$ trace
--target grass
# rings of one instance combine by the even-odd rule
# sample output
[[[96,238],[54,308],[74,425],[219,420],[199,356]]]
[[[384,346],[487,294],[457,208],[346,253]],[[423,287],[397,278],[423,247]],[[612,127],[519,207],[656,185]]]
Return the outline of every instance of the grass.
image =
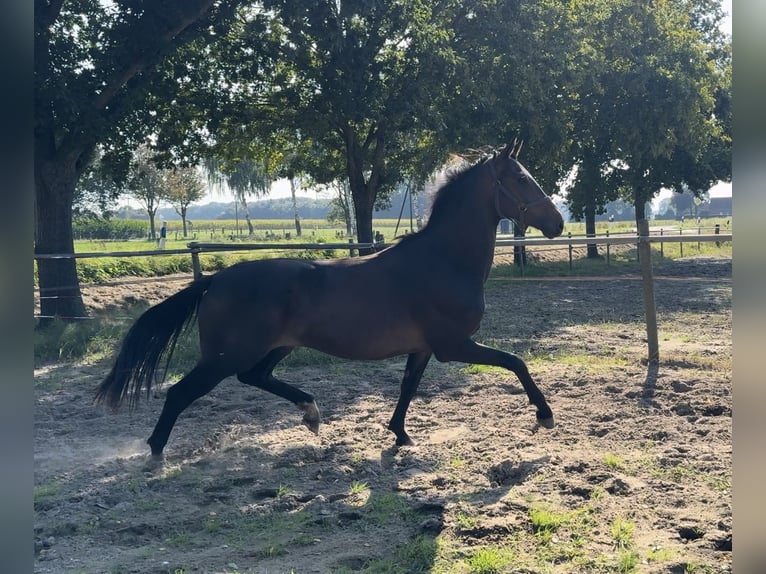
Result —
[[[48,509],[53,506],[61,489],[61,485],[50,483],[52,484],[46,484],[34,486],[33,493],[33,506],[36,511]]]
[[[631,548],[634,543],[634,538],[635,525],[633,522],[626,520],[621,517],[617,517],[612,523],[610,529],[611,535],[616,548],[620,550],[625,550]]]
[[[369,485],[365,482],[355,481],[352,482],[349,490],[350,494],[360,494],[364,492],[369,490]]]
[[[625,468],[625,464],[624,460],[620,457],[611,453],[608,453],[603,456],[603,461],[605,465],[611,469],[616,470],[622,470]]]
[[[508,548],[501,546],[487,546],[478,549],[470,556],[465,561],[471,574],[499,574],[507,571],[507,568],[514,562],[514,555]]]

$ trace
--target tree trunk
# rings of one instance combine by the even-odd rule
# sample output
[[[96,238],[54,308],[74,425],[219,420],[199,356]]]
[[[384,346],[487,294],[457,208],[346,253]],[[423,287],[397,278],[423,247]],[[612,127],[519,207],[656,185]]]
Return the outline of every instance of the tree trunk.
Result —
[[[254,235],[254,227],[251,220],[249,213],[249,208],[244,195],[241,198],[241,202],[243,207],[246,221],[248,229],[248,236],[251,237]]]
[[[74,246],[72,220],[72,209],[75,189],[78,178],[75,161],[56,160],[44,160],[37,157],[35,164],[35,190],[36,194],[35,207],[35,254],[57,254],[74,253]],[[71,320],[87,316],[82,298],[77,273],[76,259],[72,258],[65,259],[42,259],[37,261],[38,279],[40,294],[41,325],[46,325],[56,318]]]
[[[360,243],[374,243],[373,226],[373,208],[374,200],[372,195],[366,186],[359,190],[352,189],[352,197],[356,221],[357,235],[357,241]],[[366,255],[371,253],[375,250],[371,248],[364,248],[359,250],[360,255]]]
[[[147,208],[147,212],[149,217],[150,224],[150,228],[149,241],[153,241],[157,240],[155,218],[157,210],[155,207],[155,209]]]
[[[187,221],[186,219],[187,207],[182,207],[181,210],[182,226],[184,240],[185,239],[187,238]]]
[[[585,225],[586,237],[595,237],[596,235],[595,208],[592,206],[588,206],[585,211]],[[587,244],[587,258],[592,259],[600,258],[597,244]]]
[[[298,212],[296,196],[296,189],[295,185],[294,178],[289,178],[291,191],[292,203],[296,233],[297,237],[301,237],[302,233],[302,230],[299,213]]]

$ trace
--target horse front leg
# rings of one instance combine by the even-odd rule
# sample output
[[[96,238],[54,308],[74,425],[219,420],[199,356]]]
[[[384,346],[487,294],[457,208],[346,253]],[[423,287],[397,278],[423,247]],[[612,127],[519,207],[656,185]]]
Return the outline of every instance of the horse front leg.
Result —
[[[393,415],[387,428],[396,434],[396,446],[407,446],[414,445],[414,443],[405,430],[405,417],[410,403],[416,392],[419,383],[432,354],[429,350],[424,352],[409,354],[403,379],[401,385],[400,395]]]
[[[534,382],[523,360],[517,356],[510,353],[482,345],[470,339],[466,339],[455,343],[447,343],[434,348],[434,353],[437,359],[442,362],[456,361],[466,363],[496,366],[505,368],[515,373],[525,390],[531,404],[535,405],[537,409],[536,416],[537,420],[541,426],[550,429],[554,427],[554,420],[552,412],[543,394]]]

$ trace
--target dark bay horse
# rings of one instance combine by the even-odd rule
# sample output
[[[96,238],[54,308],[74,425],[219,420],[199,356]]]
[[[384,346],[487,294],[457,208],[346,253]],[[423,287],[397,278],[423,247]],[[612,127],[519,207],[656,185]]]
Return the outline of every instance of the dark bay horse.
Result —
[[[159,419],[148,441],[153,457],[160,458],[178,415],[194,401],[209,392],[223,379],[236,374],[240,381],[292,401],[304,412],[303,423],[317,434],[321,416],[312,395],[273,377],[272,371],[296,346],[305,346],[342,358],[372,360],[408,354],[398,402],[388,427],[396,436],[396,446],[414,444],[405,430],[405,415],[431,356],[438,360],[498,366],[514,371],[523,386],[542,426],[553,428],[553,413],[520,357],[472,341],[484,313],[484,286],[493,261],[496,229],[500,219],[507,218],[538,228],[549,239],[563,233],[563,220],[560,212],[517,158],[522,143],[514,143],[456,174],[438,191],[427,226],[390,247],[368,256],[339,260],[315,261],[276,259],[240,263],[200,279],[142,314],[126,335],[113,368],[97,390],[96,400],[115,408],[127,397],[133,406],[144,388],[149,395],[160,360],[169,360],[181,331],[197,316],[201,357],[193,369],[169,389]]]

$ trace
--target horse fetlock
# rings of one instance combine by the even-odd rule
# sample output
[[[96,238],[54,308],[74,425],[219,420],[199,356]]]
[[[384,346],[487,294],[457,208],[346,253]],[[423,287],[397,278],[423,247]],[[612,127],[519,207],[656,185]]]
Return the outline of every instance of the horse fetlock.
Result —
[[[319,428],[321,421],[321,416],[315,400],[310,403],[298,403],[297,406],[304,411],[304,416],[302,420],[303,424],[312,432],[317,435],[319,434]]]

